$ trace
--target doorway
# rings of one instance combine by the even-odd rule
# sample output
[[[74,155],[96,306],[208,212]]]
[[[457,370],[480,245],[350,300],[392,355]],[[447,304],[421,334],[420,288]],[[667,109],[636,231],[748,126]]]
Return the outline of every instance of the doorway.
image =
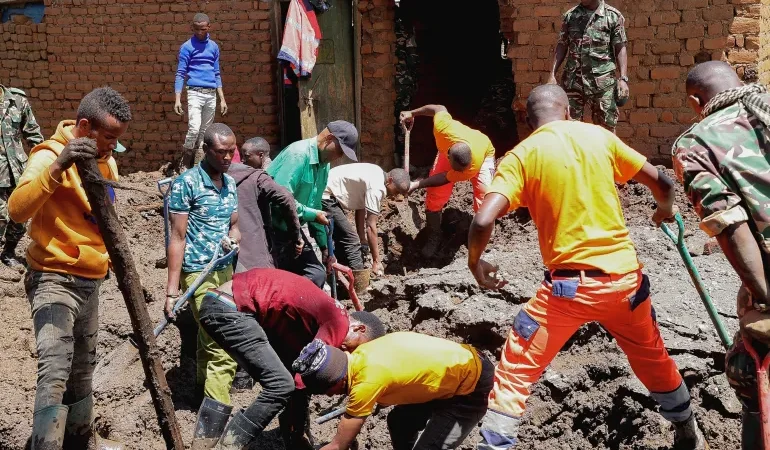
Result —
[[[291,70],[280,68],[281,142],[282,148],[298,140],[313,137],[323,130],[329,122],[336,120],[344,120],[359,126],[357,118],[357,102],[356,65],[354,32],[355,28],[353,12],[354,1],[331,1],[332,7],[324,12],[316,15],[321,34],[317,58],[311,76],[297,78]],[[276,45],[276,54],[282,40],[287,15],[291,0],[283,0],[274,3],[275,14],[280,14],[280,23],[274,21],[277,31],[274,41]]]
[[[397,55],[406,55],[409,59],[406,64],[398,65],[414,72],[405,74],[399,73],[396,79],[397,98],[403,101],[396,105],[396,116],[403,107],[407,98],[410,110],[426,104],[443,104],[454,118],[469,126],[485,133],[492,141],[499,157],[512,148],[518,141],[515,116],[512,107],[515,92],[511,61],[504,57],[506,43],[500,32],[499,6],[497,0],[476,0],[470,8],[467,2],[457,0],[401,0],[397,12]],[[411,162],[416,166],[430,166],[437,152],[433,137],[431,120],[417,120],[411,134]],[[403,155],[403,133],[396,124],[397,154]],[[417,63],[411,62],[416,52]]]

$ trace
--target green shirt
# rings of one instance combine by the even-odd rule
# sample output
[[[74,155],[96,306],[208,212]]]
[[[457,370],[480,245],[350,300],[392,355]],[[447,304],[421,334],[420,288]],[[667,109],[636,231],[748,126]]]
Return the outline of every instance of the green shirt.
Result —
[[[330,167],[329,163],[320,163],[318,154],[317,137],[298,141],[285,148],[271,163],[267,170],[268,174],[272,176],[276,182],[289,190],[295,198],[297,214],[302,223],[308,223],[313,233],[319,248],[323,249],[327,248],[327,234],[324,226],[315,222],[316,215],[322,208],[322,196],[327,184]],[[273,226],[284,231],[288,230],[281,214],[272,214],[273,220]]]

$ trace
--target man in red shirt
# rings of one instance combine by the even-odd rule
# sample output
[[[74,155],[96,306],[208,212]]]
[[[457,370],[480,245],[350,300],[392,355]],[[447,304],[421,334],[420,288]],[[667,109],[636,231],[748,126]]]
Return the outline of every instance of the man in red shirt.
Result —
[[[202,445],[218,443],[226,448],[246,448],[282,409],[287,408],[279,419],[286,449],[312,448],[303,437],[308,407],[308,398],[300,377],[294,377],[290,370],[292,364],[305,346],[315,339],[319,339],[328,345],[348,351],[385,334],[385,327],[374,314],[362,311],[348,313],[344,306],[329,296],[307,278],[279,269],[258,268],[233,275],[233,280],[207,292],[200,307],[200,321],[202,328],[262,386],[260,394],[249,407],[236,413],[225,428],[232,407],[206,398],[200,409],[194,437]]]

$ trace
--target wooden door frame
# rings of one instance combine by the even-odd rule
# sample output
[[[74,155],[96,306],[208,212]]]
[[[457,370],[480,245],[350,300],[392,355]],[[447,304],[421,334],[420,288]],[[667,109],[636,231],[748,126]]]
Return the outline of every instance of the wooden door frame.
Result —
[[[277,103],[280,145],[281,149],[287,146],[284,120],[285,100],[283,94],[283,75],[281,67],[277,60],[283,33],[283,24],[281,18],[280,2],[288,2],[292,0],[270,0],[271,4],[269,11],[271,28],[271,38],[273,61],[275,67]],[[351,0],[353,22],[353,53],[354,75],[354,108],[355,126],[361,135],[361,97],[362,85],[361,32],[361,14],[358,9],[359,0]],[[361,160],[361,145],[360,140],[357,149],[357,157]]]

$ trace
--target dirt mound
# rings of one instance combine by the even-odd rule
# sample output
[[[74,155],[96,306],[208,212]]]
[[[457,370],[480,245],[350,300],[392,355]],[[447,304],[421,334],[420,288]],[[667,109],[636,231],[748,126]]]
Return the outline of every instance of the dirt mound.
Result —
[[[480,291],[466,268],[466,239],[472,216],[471,184],[459,183],[443,217],[444,244],[434,259],[426,261],[418,254],[426,237],[422,232],[413,237],[402,226],[397,209],[391,204],[385,204],[381,226],[388,275],[374,283],[365,298],[367,308],[380,316],[392,330],[414,330],[472,344],[495,360],[517,312],[535,290],[543,275],[535,229],[524,210],[500,219],[486,259],[499,264],[510,284],[498,292]],[[633,374],[613,339],[598,325],[586,325],[573,338],[535,386],[521,433],[521,449],[665,449],[670,445],[674,434],[655,411],[656,407]],[[707,317],[671,243],[648,222],[654,203],[645,187],[630,184],[619,190],[631,232],[651,281],[661,332],[687,382],[713,450],[739,449],[738,417],[740,408],[725,379],[721,349]],[[35,347],[28,307],[20,275],[0,271],[0,288],[6,297],[0,304],[0,323],[8,332],[0,335],[0,393],[0,448],[22,449],[30,431],[36,374]],[[134,252],[134,257],[148,296],[150,316],[160,321],[167,271],[156,264],[164,257],[164,231],[155,182],[162,177],[159,172],[126,176],[121,183],[139,190],[118,190],[119,213]],[[160,449],[164,447],[139,362],[101,377],[97,392],[98,427],[102,433],[138,449]],[[197,406],[194,389],[195,325],[189,314],[184,315],[158,338],[185,442],[190,443]],[[131,328],[121,295],[113,278],[103,284],[98,355],[102,359],[129,338]],[[708,255],[695,259],[728,326],[735,330],[734,303],[738,280],[721,255]],[[367,421],[359,440],[360,448],[390,449],[384,409]],[[310,405],[313,418],[338,406],[342,398],[314,397]],[[266,450],[283,449],[273,423],[254,449]],[[311,431],[319,444],[329,440],[335,431],[336,420],[323,425],[312,425]],[[257,391],[234,394],[235,406],[247,405],[255,397]],[[423,197],[415,195],[408,201],[418,214],[423,214]],[[699,233],[691,210],[683,208],[691,233]],[[474,432],[462,448],[471,450],[478,434]]]

